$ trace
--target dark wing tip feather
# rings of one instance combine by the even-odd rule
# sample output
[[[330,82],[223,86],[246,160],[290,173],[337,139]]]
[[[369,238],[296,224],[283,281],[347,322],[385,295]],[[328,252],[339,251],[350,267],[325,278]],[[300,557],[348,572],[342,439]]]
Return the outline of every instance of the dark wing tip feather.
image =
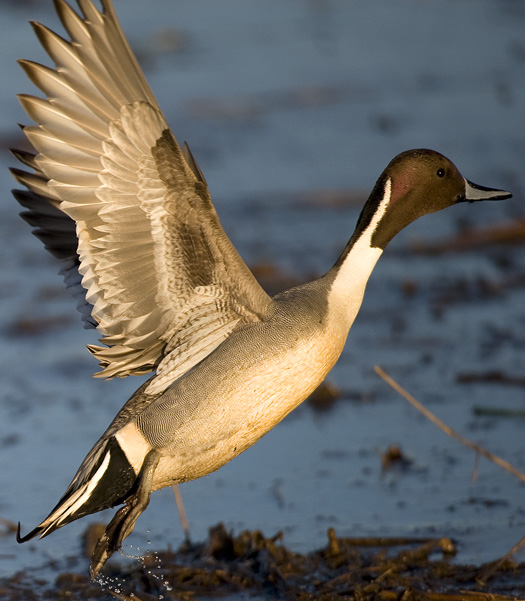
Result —
[[[74,222],[65,214],[51,204],[43,202],[41,197],[31,191],[14,189],[12,193],[21,206],[28,210],[20,212],[21,216],[33,229],[32,233],[41,240],[48,251],[60,260],[77,259],[77,240]]]
[[[24,150],[13,148],[8,149],[14,157],[19,161],[26,166],[31,168],[35,168],[34,160],[36,156],[35,152],[31,152]]]

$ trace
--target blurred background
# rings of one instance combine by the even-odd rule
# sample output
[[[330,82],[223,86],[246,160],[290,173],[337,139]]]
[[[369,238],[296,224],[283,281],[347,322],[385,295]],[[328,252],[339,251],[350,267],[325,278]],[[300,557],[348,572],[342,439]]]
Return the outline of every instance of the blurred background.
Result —
[[[514,192],[513,200],[460,206],[419,220],[394,240],[376,268],[343,356],[329,377],[330,388],[322,399],[304,404],[251,449],[213,475],[181,487],[194,540],[202,540],[209,527],[222,520],[229,530],[262,529],[267,536],[283,529],[285,545],[304,552],[325,544],[327,527],[333,526],[339,536],[451,536],[459,542],[458,561],[478,563],[499,557],[525,534],[524,487],[517,479],[459,445],[418,414],[372,371],[377,363],[450,426],[525,470],[525,250],[525,4],[509,0],[268,0],[263,3],[252,0],[114,0],[124,30],[177,139],[188,142],[205,175],[225,229],[244,258],[271,292],[322,274],[333,264],[352,232],[360,209],[378,176],[393,156],[408,148],[429,147],[448,155],[468,180]],[[14,95],[19,92],[37,93],[14,61],[23,57],[49,64],[27,22],[30,18],[59,29],[50,0],[0,1],[0,91],[0,518],[7,521],[0,536],[0,576],[81,554],[81,535],[89,522],[111,519],[111,511],[83,519],[45,539],[18,546],[8,523],[22,521],[22,533],[35,526],[57,502],[87,452],[141,381],[138,377],[106,382],[90,378],[97,366],[85,348],[96,336],[82,329],[75,305],[56,274],[58,267],[18,216],[19,208],[9,193],[14,181],[6,169],[16,163],[6,149],[25,145],[17,122],[28,123]],[[170,488],[156,493],[124,549],[131,553],[179,545],[183,538]],[[385,462],[385,452],[398,446],[402,459]]]

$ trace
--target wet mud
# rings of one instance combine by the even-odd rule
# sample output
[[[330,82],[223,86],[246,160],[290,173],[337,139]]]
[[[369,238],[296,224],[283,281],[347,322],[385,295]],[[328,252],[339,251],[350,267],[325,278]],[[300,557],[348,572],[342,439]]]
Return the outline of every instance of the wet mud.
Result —
[[[341,601],[348,600],[371,601],[433,601],[525,599],[525,563],[516,563],[507,558],[482,565],[458,565],[453,561],[456,551],[454,540],[447,538],[339,538],[333,528],[328,529],[326,546],[305,555],[287,549],[282,532],[268,538],[259,531],[244,531],[237,535],[227,531],[222,523],[210,529],[206,542],[197,544],[185,543],[176,551],[167,550],[152,553],[132,562],[111,561],[105,568],[105,573],[98,582],[91,582],[86,572],[61,570],[52,583],[36,578],[26,569],[0,582],[0,599],[8,601],[55,599],[81,600],[92,599],[118,599],[139,601],[197,599],[278,599],[300,601]],[[87,541],[99,530],[96,524],[86,531]]]

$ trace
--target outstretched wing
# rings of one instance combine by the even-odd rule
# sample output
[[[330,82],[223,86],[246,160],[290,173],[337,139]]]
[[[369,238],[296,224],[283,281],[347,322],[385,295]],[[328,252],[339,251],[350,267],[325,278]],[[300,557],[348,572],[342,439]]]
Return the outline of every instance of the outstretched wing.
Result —
[[[105,346],[89,346],[103,368],[99,375],[109,377],[143,373],[157,367],[154,394],[209,354],[240,324],[261,319],[272,303],[241,259],[220,225],[205,181],[188,148],[178,146],[121,31],[110,0],[102,0],[102,12],[89,0],[78,0],[79,15],[63,0],[55,0],[55,6],[70,40],[66,40],[38,23],[33,24],[38,38],[54,62],[55,70],[30,61],[19,61],[27,74],[46,97],[20,96],[21,103],[36,125],[23,128],[37,154],[14,152],[18,159],[32,171],[13,170],[16,179],[28,189],[15,191],[16,198],[28,211],[23,215],[49,250],[64,262],[63,272],[67,284],[76,288],[80,308],[86,322],[98,328]]]

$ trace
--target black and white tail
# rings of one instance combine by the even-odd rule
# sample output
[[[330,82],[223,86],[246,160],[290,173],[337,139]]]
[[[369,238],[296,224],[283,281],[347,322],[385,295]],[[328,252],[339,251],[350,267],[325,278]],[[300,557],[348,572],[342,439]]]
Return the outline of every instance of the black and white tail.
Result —
[[[23,543],[37,536],[43,538],[55,530],[81,517],[121,504],[134,492],[137,476],[116,438],[112,436],[102,443],[99,449],[97,444],[92,452],[88,455],[80,467],[75,477],[58,503],[45,520],[25,536],[20,536],[20,523],[18,527],[17,542]]]

